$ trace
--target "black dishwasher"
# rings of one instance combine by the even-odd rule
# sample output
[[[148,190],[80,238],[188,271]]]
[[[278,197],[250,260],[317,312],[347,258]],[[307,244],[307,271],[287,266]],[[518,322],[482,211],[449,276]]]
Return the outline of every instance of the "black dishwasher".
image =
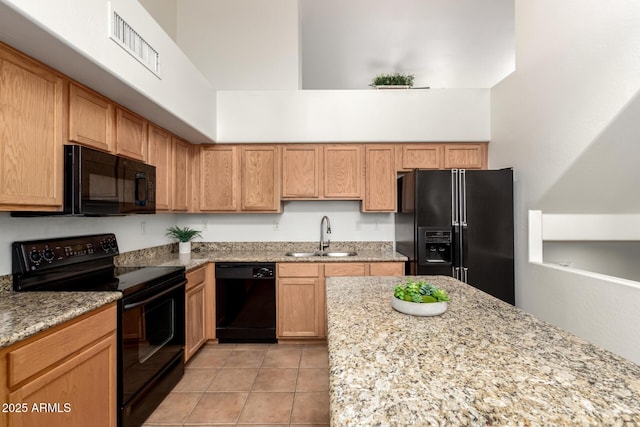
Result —
[[[275,263],[250,263],[238,262],[236,263],[215,263],[216,291],[216,336],[219,343],[276,343],[276,308]]]

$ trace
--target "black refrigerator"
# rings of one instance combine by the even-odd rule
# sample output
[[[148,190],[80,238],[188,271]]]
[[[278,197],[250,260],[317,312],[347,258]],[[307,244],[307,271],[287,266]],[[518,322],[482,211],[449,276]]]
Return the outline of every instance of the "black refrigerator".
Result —
[[[514,305],[514,262],[513,169],[495,170],[414,170],[398,178],[398,211],[395,216],[396,250],[409,258],[406,274],[415,275],[444,275],[451,276],[509,303]]]

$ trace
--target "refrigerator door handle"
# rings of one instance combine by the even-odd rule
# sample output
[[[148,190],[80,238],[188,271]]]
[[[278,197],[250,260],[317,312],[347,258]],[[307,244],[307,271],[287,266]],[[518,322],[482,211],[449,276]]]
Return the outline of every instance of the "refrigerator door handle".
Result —
[[[459,177],[457,169],[451,169],[451,208],[452,226],[459,226],[459,216],[458,201],[459,200],[458,193],[458,189],[459,183],[458,181]]]
[[[468,268],[464,267],[463,269],[462,267],[462,280],[464,283],[468,283]]]
[[[460,221],[462,226],[465,227],[467,226],[467,218],[466,195],[466,171],[463,169],[459,170],[460,180],[460,196],[461,210],[460,208],[461,214],[461,219]]]
[[[460,268],[458,267],[452,267],[452,277],[458,280],[460,280]]]

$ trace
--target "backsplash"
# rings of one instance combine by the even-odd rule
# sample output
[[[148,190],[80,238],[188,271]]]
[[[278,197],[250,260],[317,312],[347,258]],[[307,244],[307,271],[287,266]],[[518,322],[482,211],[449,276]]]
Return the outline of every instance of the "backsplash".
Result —
[[[319,241],[312,242],[192,242],[192,251],[196,253],[200,252],[217,251],[256,251],[275,252],[280,251],[284,252],[293,251],[305,252],[319,250]],[[377,241],[332,241],[330,244],[330,250],[335,251],[389,251],[393,249],[393,242]]]

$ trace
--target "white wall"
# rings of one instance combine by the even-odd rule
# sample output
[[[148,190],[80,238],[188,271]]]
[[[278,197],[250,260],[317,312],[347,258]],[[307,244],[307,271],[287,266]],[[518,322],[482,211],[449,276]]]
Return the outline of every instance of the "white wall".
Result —
[[[222,242],[279,241],[291,241],[295,242],[318,241],[320,236],[320,223],[322,216],[327,215],[330,219],[332,231],[331,241],[394,241],[394,216],[389,213],[371,213],[363,214],[359,211],[361,202],[357,201],[290,201],[284,202],[282,214],[211,214],[179,215],[178,223],[182,226],[189,226],[202,232],[202,241]]]
[[[288,90],[299,89],[298,0],[179,0],[178,5],[178,45],[217,89],[266,90]]]
[[[222,91],[218,93],[218,142],[322,142],[345,141],[485,141],[490,140],[490,89],[382,90],[373,90],[359,91]]]
[[[516,44],[516,72],[492,89],[490,168],[513,166],[516,178],[516,304],[533,314],[632,360],[640,364],[640,291],[636,283],[570,269],[529,262],[527,210],[534,209],[558,213],[640,213],[640,199],[633,196],[633,176],[614,166],[630,164],[628,158],[636,159],[637,127],[626,115],[637,108],[636,96],[640,87],[640,57],[629,53],[640,51],[640,3],[627,0],[608,3],[606,7],[598,0],[519,0],[515,2]],[[599,154],[605,167],[597,167],[590,149]],[[616,149],[605,150],[608,143]],[[598,180],[596,189],[590,184]]]
[[[367,89],[374,76],[381,73],[401,72],[415,74],[415,85],[442,88],[489,88],[514,70],[513,0],[393,0],[300,0],[302,83],[302,89],[324,89],[328,90]]]
[[[175,41],[177,40],[177,0],[138,0],[147,11],[152,15],[154,19],[164,30],[171,39]]]
[[[215,138],[215,93],[210,84],[142,6],[137,1],[123,0],[66,1],[30,0],[0,0],[0,40],[28,54],[62,72],[193,142],[212,142]],[[109,4],[143,37],[159,52],[161,64],[161,80],[156,77],[128,53],[109,38]]]
[[[0,213],[0,275],[11,274],[11,242],[19,241],[90,234],[115,233],[119,246],[120,252],[129,251],[172,243],[173,241],[165,236],[167,228],[176,224],[176,214],[139,215],[116,217],[87,218],[83,217],[52,217],[18,218],[11,217],[9,213]]]

